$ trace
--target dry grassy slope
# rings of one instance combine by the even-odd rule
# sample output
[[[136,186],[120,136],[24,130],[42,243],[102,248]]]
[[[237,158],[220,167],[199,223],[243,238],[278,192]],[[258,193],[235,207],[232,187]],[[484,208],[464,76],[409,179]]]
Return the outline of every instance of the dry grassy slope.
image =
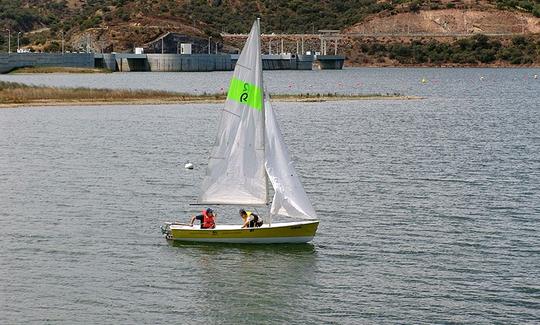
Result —
[[[401,13],[394,15],[390,15],[387,13],[382,13],[368,18],[364,21],[344,30],[345,33],[457,33],[531,33],[540,33],[540,19],[526,13],[511,11],[489,10],[485,11],[481,10],[475,10],[445,9],[443,10],[433,10],[421,11],[417,13]]]
[[[94,49],[99,51],[100,47],[104,47],[107,51],[115,51],[119,52],[128,51],[132,51],[134,47],[141,46],[146,43],[157,38],[161,35],[167,32],[175,32],[195,36],[205,37],[203,32],[198,29],[171,18],[140,16],[128,22],[116,22],[106,26],[105,28],[93,28],[83,31],[75,31],[71,36],[71,42],[74,46],[77,44],[84,44],[87,33],[92,38]]]

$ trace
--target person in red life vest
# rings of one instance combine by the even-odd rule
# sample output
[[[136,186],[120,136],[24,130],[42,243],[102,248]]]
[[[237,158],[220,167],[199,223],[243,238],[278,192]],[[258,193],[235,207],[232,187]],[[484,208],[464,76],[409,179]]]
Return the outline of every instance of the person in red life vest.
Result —
[[[192,217],[190,221],[190,226],[193,226],[193,224],[195,220],[199,220],[201,223],[201,229],[211,229],[215,228],[216,224],[215,219],[216,221],[216,217],[214,214],[212,209],[210,208],[205,209],[207,210],[203,210],[201,215],[193,216]]]

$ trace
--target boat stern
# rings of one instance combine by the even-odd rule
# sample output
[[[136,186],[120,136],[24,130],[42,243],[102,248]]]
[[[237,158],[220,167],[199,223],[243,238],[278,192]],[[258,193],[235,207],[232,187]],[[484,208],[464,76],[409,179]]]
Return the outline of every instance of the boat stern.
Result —
[[[171,225],[173,224],[170,222],[166,222],[159,228],[161,229],[161,233],[165,236],[166,239],[171,240],[172,238]]]

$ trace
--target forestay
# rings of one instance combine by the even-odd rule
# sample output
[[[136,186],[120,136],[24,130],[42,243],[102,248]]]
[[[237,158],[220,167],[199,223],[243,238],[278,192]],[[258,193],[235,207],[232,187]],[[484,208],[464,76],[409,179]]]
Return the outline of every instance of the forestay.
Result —
[[[314,219],[318,218],[307,196],[293,165],[286,145],[283,138],[268,96],[265,97],[266,123],[266,139],[265,143],[266,149],[266,170],[275,192],[270,213],[272,215],[281,215],[300,218]]]
[[[201,186],[201,194],[198,201],[203,204],[225,204],[254,205],[267,204],[266,178],[264,166],[264,106],[263,97],[262,66],[260,46],[260,34],[258,20],[253,25],[249,36],[237,62],[231,82],[225,106],[222,112],[215,143],[211,155],[206,175]]]

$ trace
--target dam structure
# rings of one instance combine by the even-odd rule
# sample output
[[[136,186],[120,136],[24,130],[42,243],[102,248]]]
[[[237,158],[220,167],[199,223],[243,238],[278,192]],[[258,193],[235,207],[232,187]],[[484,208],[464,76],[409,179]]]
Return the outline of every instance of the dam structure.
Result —
[[[119,53],[115,54],[95,54],[95,66],[101,68],[106,68],[112,71],[126,72],[135,71],[170,72],[198,72],[221,71],[232,71],[238,59],[239,54],[158,54],[154,53],[146,54],[138,54]],[[262,55],[263,70],[312,70],[315,57],[311,55],[281,54],[274,55]]]
[[[233,71],[239,56],[237,48],[226,46],[223,40],[217,41],[210,37],[206,38],[173,32],[166,32],[153,40],[138,47],[133,47],[133,53],[114,52],[108,53],[97,53],[95,48],[87,44],[85,53],[71,53],[67,52],[57,53],[0,53],[0,73],[7,73],[14,69],[25,67],[61,67],[100,68],[107,69],[113,72],[133,72],[137,71],[162,72],[194,72]],[[298,70],[329,69],[338,70],[342,69],[346,58],[338,53],[338,44],[342,36],[338,30],[319,30],[319,34],[305,35],[269,34],[265,35],[268,48],[267,54],[262,55],[263,70]],[[312,44],[305,49],[304,38],[309,36],[316,37],[320,39],[320,49]],[[247,38],[245,34],[221,34],[226,38],[238,39]],[[290,40],[286,40],[288,36],[296,37],[296,52]],[[274,51],[271,50],[274,43]]]
[[[63,53],[65,54],[57,53],[0,53],[0,73],[7,73],[17,68],[28,67],[66,67],[89,68],[94,68],[95,64],[94,54],[90,53]]]
[[[233,69],[231,61],[230,55],[226,54],[141,54],[119,53],[113,54],[95,54],[95,67],[108,69],[112,71],[126,72],[141,71],[164,72],[198,72],[221,71],[229,71]]]
[[[303,55],[291,54],[277,54],[273,55],[265,54],[262,55],[263,70],[312,70],[313,66],[314,56],[310,55]],[[233,68],[239,58],[239,54],[232,54],[231,57]]]
[[[162,54],[156,53],[140,54],[128,53],[25,53],[0,53],[0,73],[7,73],[17,68],[26,67],[67,67],[90,68],[103,68],[115,72],[130,72],[139,71],[162,72],[199,72],[222,71],[232,71],[238,59],[239,54],[174,54],[166,53]],[[262,55],[263,70],[312,70],[315,62],[322,69],[341,69],[345,58],[341,56],[304,55],[287,53],[283,54]]]

